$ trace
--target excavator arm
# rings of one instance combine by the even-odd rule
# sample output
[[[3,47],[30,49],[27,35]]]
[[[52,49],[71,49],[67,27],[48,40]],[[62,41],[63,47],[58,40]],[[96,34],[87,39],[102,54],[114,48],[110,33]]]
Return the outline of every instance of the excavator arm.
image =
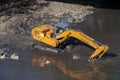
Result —
[[[95,57],[99,57],[100,58],[108,51],[109,47],[106,45],[104,45],[96,41],[92,38],[88,36],[81,32],[73,30],[67,30],[62,33],[56,36],[56,38],[59,42],[60,43],[61,43],[66,40],[69,36],[72,37],[73,37],[85,43],[95,49],[95,50],[90,57],[90,59],[94,60]]]

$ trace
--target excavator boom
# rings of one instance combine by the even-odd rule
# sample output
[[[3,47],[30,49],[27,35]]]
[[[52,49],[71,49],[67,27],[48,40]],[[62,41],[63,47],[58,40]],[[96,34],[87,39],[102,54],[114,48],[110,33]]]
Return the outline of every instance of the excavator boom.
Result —
[[[105,53],[108,51],[109,47],[107,45],[103,45],[99,43],[92,38],[86,35],[82,32],[78,31],[80,32],[73,30],[68,30],[66,31],[65,31],[57,36],[56,35],[56,39],[58,39],[63,37],[65,38],[61,40],[58,42],[62,42],[68,38],[68,36],[73,37],[81,41],[94,48],[95,50],[93,54],[92,52],[92,56],[91,54],[90,59],[92,59],[96,57],[97,57],[101,58],[104,54]]]

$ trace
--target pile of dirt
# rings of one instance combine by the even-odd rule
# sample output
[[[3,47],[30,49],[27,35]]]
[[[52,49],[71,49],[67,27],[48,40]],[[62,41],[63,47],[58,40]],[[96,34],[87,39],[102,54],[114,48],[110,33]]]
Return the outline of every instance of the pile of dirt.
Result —
[[[24,32],[30,32],[31,29],[35,26],[45,23],[58,21],[59,19],[64,18],[68,16],[72,16],[70,18],[71,21],[76,22],[82,21],[85,16],[93,13],[93,8],[89,6],[85,6],[73,4],[58,2],[53,1],[37,0],[9,0],[12,2],[1,3],[0,1],[1,6],[0,7],[0,34],[14,34]]]

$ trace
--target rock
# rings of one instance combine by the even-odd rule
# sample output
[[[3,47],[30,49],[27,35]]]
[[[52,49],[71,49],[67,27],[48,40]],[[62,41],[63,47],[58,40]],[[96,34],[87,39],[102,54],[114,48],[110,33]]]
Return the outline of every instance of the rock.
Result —
[[[0,56],[0,60],[2,60],[6,59],[6,57],[7,53],[1,53]]]
[[[19,60],[19,58],[18,53],[13,53],[10,57],[10,59]]]
[[[81,58],[79,57],[81,56],[77,55],[74,54],[73,56],[73,60],[79,60]]]
[[[18,53],[13,53],[10,57],[8,53],[9,53],[9,49],[5,48],[1,48],[3,49],[0,49],[0,60],[11,59],[19,60],[19,58]]]
[[[52,63],[48,60],[44,63],[48,64]]]

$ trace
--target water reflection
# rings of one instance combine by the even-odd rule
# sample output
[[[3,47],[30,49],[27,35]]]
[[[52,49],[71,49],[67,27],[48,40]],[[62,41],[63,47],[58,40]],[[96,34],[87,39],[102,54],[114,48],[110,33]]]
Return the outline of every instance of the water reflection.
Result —
[[[102,70],[100,66],[94,63],[91,63],[87,61],[75,60],[73,60],[71,56],[59,55],[50,54],[46,54],[42,52],[33,50],[32,57],[32,64],[35,66],[37,66],[41,68],[42,67],[46,68],[50,67],[52,67],[47,65],[51,65],[57,68],[58,71],[59,69],[60,73],[58,72],[54,74],[56,74],[61,75],[61,71],[65,76],[69,76],[71,79],[80,80],[102,80],[100,79],[105,80],[107,79],[107,77],[106,73]],[[53,71],[51,72],[55,72],[57,71]],[[59,75],[58,79],[60,77]],[[56,70],[55,68],[54,70]]]
[[[120,10],[113,10],[115,11],[111,10],[108,10],[104,9],[106,10],[101,9],[97,9],[96,11],[95,9],[95,14],[89,15],[91,16],[86,16],[86,17],[83,23],[78,25],[77,26],[81,25],[80,26],[80,29],[84,32],[86,32],[88,34],[96,37],[99,36],[103,37],[108,36],[111,34],[118,34],[120,29],[119,24],[120,26],[119,19]]]

